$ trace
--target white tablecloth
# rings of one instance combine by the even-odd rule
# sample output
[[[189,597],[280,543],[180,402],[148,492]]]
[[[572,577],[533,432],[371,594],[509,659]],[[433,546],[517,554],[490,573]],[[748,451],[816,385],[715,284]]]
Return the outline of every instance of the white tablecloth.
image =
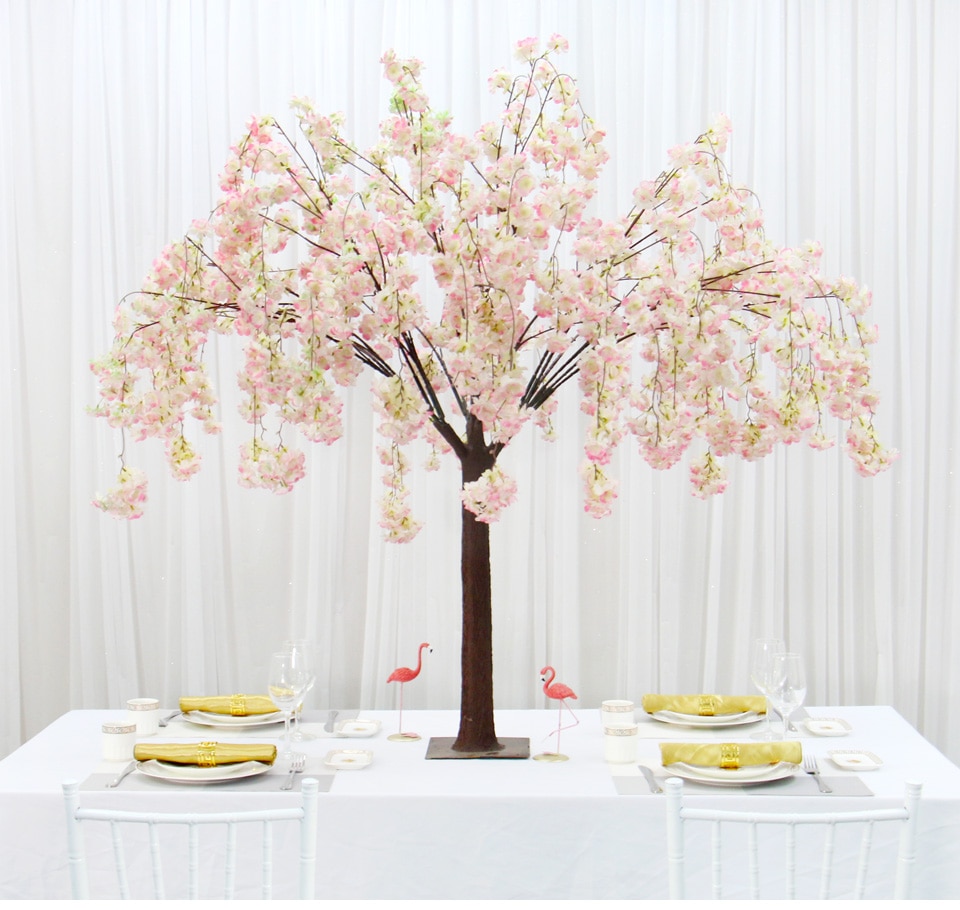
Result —
[[[580,725],[562,733],[561,749],[570,759],[560,764],[523,760],[423,760],[429,737],[456,734],[457,711],[405,711],[404,726],[424,735],[419,743],[388,742],[398,723],[394,712],[363,712],[362,717],[383,720],[381,732],[369,739],[319,738],[301,745],[316,769],[323,769],[321,758],[334,747],[372,749],[371,766],[359,771],[339,771],[320,800],[318,898],[507,898],[520,899],[661,898],[667,894],[663,796],[649,795],[642,786],[629,796],[618,775],[639,775],[636,767],[605,764],[598,709],[579,708]],[[914,897],[960,898],[960,771],[889,707],[809,708],[811,715],[844,718],[853,728],[846,737],[801,736],[804,748],[819,755],[825,775],[844,776],[826,757],[831,748],[868,749],[883,760],[881,769],[858,775],[875,796],[823,797],[806,790],[692,788],[691,798],[700,804],[816,810],[899,804],[905,778],[923,782]],[[123,715],[115,711],[71,711],[0,763],[0,898],[64,898],[69,896],[61,780],[83,780],[110,767],[101,760],[101,722]],[[131,786],[82,793],[84,804],[160,810],[251,808],[296,802],[297,795],[264,790],[244,791],[153,782],[149,790]],[[751,727],[702,732],[645,721],[641,728],[640,761],[658,768],[658,741],[666,739],[748,741]],[[499,736],[529,736],[533,754],[553,747],[545,738],[556,725],[557,711],[497,711]],[[238,737],[175,722],[151,740],[196,741]],[[96,841],[90,857],[92,894],[113,894],[106,853]],[[282,728],[247,733],[243,739],[278,742]],[[893,844],[880,843],[880,864],[893,855]],[[320,725],[306,724],[307,731],[320,732]]]

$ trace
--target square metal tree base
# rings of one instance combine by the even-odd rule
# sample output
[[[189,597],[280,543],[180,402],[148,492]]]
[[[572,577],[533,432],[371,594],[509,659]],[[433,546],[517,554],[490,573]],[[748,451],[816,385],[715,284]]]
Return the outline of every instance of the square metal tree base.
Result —
[[[474,752],[455,751],[451,748],[457,737],[431,737],[424,759],[528,759],[530,754],[530,743],[529,738],[521,737],[498,737],[498,741],[503,745],[503,749],[494,751]]]

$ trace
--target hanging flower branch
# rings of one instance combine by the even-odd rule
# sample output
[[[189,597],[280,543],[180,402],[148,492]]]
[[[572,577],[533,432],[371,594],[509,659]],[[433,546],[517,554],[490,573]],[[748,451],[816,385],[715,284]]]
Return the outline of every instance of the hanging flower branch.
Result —
[[[478,468],[464,483],[463,505],[482,522],[494,521],[515,498],[516,485],[497,462],[499,454],[531,419],[549,436],[557,391],[575,378],[588,424],[582,473],[587,512],[606,515],[617,494],[608,470],[612,453],[630,433],[650,466],[669,469],[695,443],[689,475],[697,496],[723,491],[725,458],[763,458],[778,444],[805,441],[818,450],[831,445],[829,418],[845,421],[847,451],[862,475],[876,474],[896,457],[877,441],[867,348],[878,334],[867,321],[871,295],[852,281],[821,276],[819,245],[783,250],[767,241],[755,196],[733,183],[722,161],[731,126],[723,117],[693,142],[670,150],[665,172],[635,188],[629,212],[606,222],[586,214],[605,161],[604,135],[582,110],[576,83],[554,63],[567,42],[554,36],[542,52],[533,38],[519,44],[522,73],[495,72],[489,87],[504,100],[501,115],[469,137],[453,133],[449,116],[432,108],[420,82],[421,62],[383,55],[384,74],[393,87],[393,104],[374,147],[361,151],[344,136],[341,116],[320,114],[303,98],[293,102],[300,131],[292,137],[272,117],[254,119],[226,162],[217,209],[159,255],[144,283],[117,311],[113,349],[93,364],[102,396],[95,413],[137,438],[163,438],[174,477],[186,479],[200,467],[185,430],[189,416],[214,433],[217,402],[202,358],[212,335],[233,333],[243,338],[242,415],[252,429],[239,457],[241,483],[287,493],[305,473],[297,438],[332,443],[342,434],[340,388],[353,384],[365,366],[379,375],[374,387],[385,472],[382,525],[393,540],[409,540],[418,530],[407,503],[405,446],[419,439]],[[99,507],[121,517],[139,517],[146,494],[143,476],[122,462],[119,489],[97,500]]]

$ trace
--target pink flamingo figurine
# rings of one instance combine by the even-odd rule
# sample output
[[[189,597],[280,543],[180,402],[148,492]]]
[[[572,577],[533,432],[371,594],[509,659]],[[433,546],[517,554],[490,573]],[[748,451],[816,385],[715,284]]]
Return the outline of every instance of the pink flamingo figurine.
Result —
[[[535,757],[544,760],[562,761],[567,758],[559,752],[560,740],[560,732],[564,729],[569,729],[579,724],[579,720],[571,709],[565,702],[569,699],[577,700],[577,695],[565,684],[554,682],[556,678],[556,670],[550,666],[546,666],[539,671],[543,685],[543,692],[549,698],[561,701],[558,711],[558,728],[550,734],[557,733],[557,752]],[[566,726],[562,726],[562,712],[565,707],[575,722]]]
[[[420,736],[415,733],[406,733],[402,731],[403,693],[403,687],[405,683],[414,680],[419,674],[422,667],[422,657],[424,649],[433,652],[428,642],[424,642],[419,645],[417,665],[415,669],[407,667],[400,667],[394,670],[388,678],[387,682],[400,682],[399,732],[388,737],[392,741],[412,741],[419,740]]]

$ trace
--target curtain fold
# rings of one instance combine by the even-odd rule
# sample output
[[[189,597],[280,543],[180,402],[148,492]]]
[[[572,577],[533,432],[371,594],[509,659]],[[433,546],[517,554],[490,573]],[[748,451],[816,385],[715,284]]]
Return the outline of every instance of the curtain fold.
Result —
[[[208,350],[226,428],[222,436],[196,438],[205,468],[186,485],[169,478],[156,445],[127,442],[127,458],[150,473],[150,503],[143,519],[123,525],[91,508],[91,495],[115,481],[120,440],[85,411],[97,401],[88,362],[108,348],[116,302],[138,287],[154,256],[215,204],[218,172],[251,114],[286,116],[291,96],[309,95],[321,110],[342,110],[358,144],[371,144],[388,101],[378,59],[388,47],[424,60],[426,87],[464,133],[497,113],[485,77],[511,61],[517,39],[560,32],[571,42],[564,65],[579,81],[585,109],[607,130],[610,155],[595,209],[608,219],[627,209],[634,185],[660,172],[668,147],[693,139],[722,111],[734,121],[727,163],[735,179],[757,190],[775,243],[823,240],[825,272],[852,275],[873,287],[880,434],[903,455],[890,471],[870,481],[859,478],[841,450],[784,449],[758,464],[730,464],[731,485],[723,496],[705,503],[691,497],[684,468],[655,473],[627,443],[615,459],[621,498],[611,518],[593,522],[582,510],[579,479],[583,426],[574,393],[561,397],[553,445],[528,430],[501,457],[519,482],[520,500],[492,530],[496,696],[498,707],[541,706],[539,668],[552,663],[587,711],[609,696],[638,698],[646,691],[747,689],[750,640],[777,632],[808,658],[809,703],[891,703],[955,761],[960,760],[958,648],[957,482],[960,205],[960,68],[956,51],[960,6],[950,0],[591,0],[356,0],[208,0],[10,0],[0,6],[0,242],[6,330],[0,338],[7,433],[0,435],[2,675],[8,709],[0,721],[1,754],[71,707],[120,707],[127,697],[263,690],[270,649],[285,638],[306,636],[316,644],[322,671],[312,699],[317,706],[394,706],[388,673],[415,660],[421,640],[435,646],[417,683],[403,694],[408,707],[456,707],[459,694],[459,474],[455,462],[412,477],[413,498],[425,528],[411,545],[386,545],[376,524],[381,485],[374,418],[364,381],[346,394],[344,439],[308,449],[308,476],[289,497],[239,489],[236,454],[249,429],[236,417],[239,349],[228,340]]]

